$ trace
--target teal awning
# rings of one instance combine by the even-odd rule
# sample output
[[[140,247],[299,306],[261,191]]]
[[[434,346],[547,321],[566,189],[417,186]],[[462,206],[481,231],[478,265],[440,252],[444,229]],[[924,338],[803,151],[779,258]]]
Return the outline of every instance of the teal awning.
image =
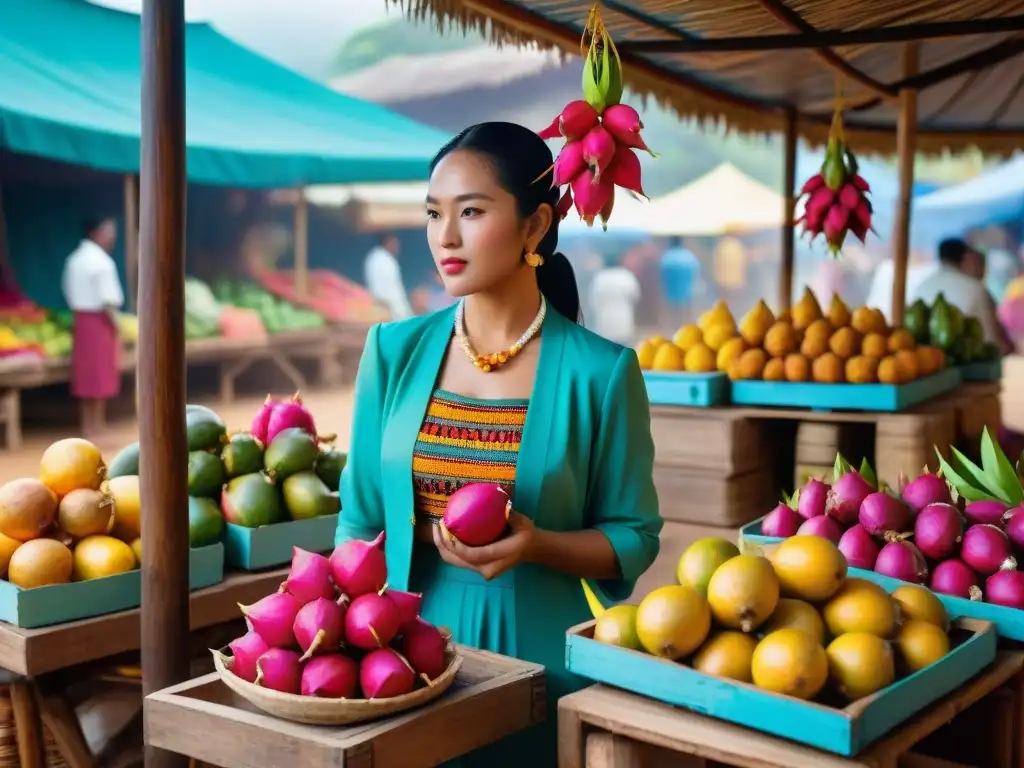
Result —
[[[425,177],[429,159],[449,137],[376,105],[343,95],[272,62],[228,39],[207,24],[188,24],[186,36],[187,173],[190,182],[250,188],[288,187],[304,184],[418,180]],[[141,65],[139,16],[75,0],[2,0],[0,31],[0,146],[18,152],[119,173],[135,172],[139,169]]]

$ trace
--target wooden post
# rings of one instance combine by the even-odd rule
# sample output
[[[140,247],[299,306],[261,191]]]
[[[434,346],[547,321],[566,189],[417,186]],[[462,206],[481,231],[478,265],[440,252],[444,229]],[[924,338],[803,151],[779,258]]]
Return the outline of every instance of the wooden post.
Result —
[[[308,204],[304,187],[299,187],[294,214],[293,236],[294,274],[296,292],[299,297],[305,297],[308,293]]]
[[[902,326],[906,297],[907,275],[909,263],[911,206],[914,180],[914,164],[916,152],[917,92],[909,87],[899,91],[899,110],[897,128],[897,148],[899,168],[899,192],[893,237],[893,272],[894,280],[892,298],[891,324],[895,327]],[[919,47],[917,43],[908,43],[903,50],[903,77],[914,77],[918,69]]]
[[[125,242],[124,246],[127,287],[126,293],[129,311],[136,311],[137,305],[138,281],[139,214],[139,197],[138,176],[134,174],[127,174],[124,178],[124,198]]]
[[[784,207],[781,235],[781,259],[779,280],[780,302],[780,311],[790,309],[792,302],[795,259],[795,232],[794,217],[796,181],[795,177],[798,141],[798,118],[795,110],[788,110],[786,116],[783,193]]]
[[[144,695],[186,680],[189,672],[189,549],[187,523],[187,445],[184,420],[185,398],[184,293],[185,153],[184,0],[142,0],[142,108],[139,305],[141,309],[138,371],[140,399],[139,418],[141,461],[142,540],[149,543],[142,564],[141,644]],[[147,747],[145,768],[185,768],[187,757]]]

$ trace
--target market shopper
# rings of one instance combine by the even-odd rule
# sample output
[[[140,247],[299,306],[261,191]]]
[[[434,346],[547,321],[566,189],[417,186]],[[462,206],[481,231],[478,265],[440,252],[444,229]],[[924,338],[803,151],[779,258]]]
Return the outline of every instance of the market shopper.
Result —
[[[364,275],[367,288],[373,297],[388,310],[391,320],[400,320],[408,318],[414,314],[408,298],[397,256],[400,247],[398,238],[393,234],[388,234],[367,254],[364,264]]]
[[[511,123],[485,123],[465,130],[439,152],[431,166],[427,203],[427,235],[431,252],[450,295],[461,298],[457,306],[406,321],[375,326],[369,333],[357,375],[351,455],[341,482],[342,509],[336,540],[372,539],[384,529],[390,586],[424,593],[423,614],[428,621],[451,628],[457,642],[545,665],[549,704],[547,723],[462,759],[465,766],[555,766],[556,699],[585,684],[564,670],[565,631],[590,617],[581,578],[607,603],[625,600],[658,553],[661,522],[652,474],[654,452],[646,391],[635,353],[579,326],[580,302],[572,268],[557,248],[556,190],[550,184],[551,151],[535,133]],[[506,488],[514,502],[507,535],[495,544],[474,549],[444,538],[438,525],[450,494],[469,482],[497,483]]]
[[[111,254],[116,243],[117,231],[116,221],[111,218],[89,219],[82,227],[83,240],[66,259],[62,277],[62,290],[67,305],[74,314],[73,345],[70,370],[70,388],[72,396],[79,400],[82,435],[90,439],[102,439],[106,426],[106,402],[119,394],[121,381],[120,348],[117,315],[124,303],[124,294],[116,264]]]

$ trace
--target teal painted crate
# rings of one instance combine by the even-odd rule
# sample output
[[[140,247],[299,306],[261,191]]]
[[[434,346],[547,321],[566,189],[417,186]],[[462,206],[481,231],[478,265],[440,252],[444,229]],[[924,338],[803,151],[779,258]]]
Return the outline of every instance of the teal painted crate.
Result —
[[[869,384],[826,384],[807,382],[734,381],[731,385],[731,402],[735,405],[784,407],[824,411],[840,411],[899,412],[955,389],[961,382],[959,369],[950,368],[905,385]]]
[[[285,522],[257,528],[247,528],[227,523],[225,537],[226,561],[229,566],[251,571],[288,564],[292,559],[294,546],[312,552],[328,552],[332,550],[338,518],[338,514],[302,520]]]
[[[729,379],[722,373],[695,373],[652,371],[644,371],[643,375],[647,390],[649,402],[654,405],[697,407],[708,407],[728,402],[729,394]]]
[[[972,363],[958,368],[964,382],[988,382],[1001,380],[1003,376],[1003,364],[1001,359],[993,361]]]
[[[967,619],[959,621],[951,634],[956,644],[944,658],[875,694],[840,708],[768,692],[749,684],[702,674],[687,666],[638,652],[593,641],[593,621],[574,627],[567,633],[566,668],[575,674],[706,715],[851,758],[903,722],[967,682],[996,660],[997,635],[989,623]]]
[[[138,569],[130,572],[92,580],[27,589],[22,589],[4,581],[0,581],[0,620],[22,628],[36,628],[79,620],[139,607],[141,603],[141,574]],[[191,590],[207,587],[223,581],[225,552],[222,544],[216,544],[190,550],[189,577]]]
[[[1024,611],[1018,609],[936,593],[952,618],[968,618],[990,622],[994,625],[999,636],[1018,641],[1024,641]],[[740,549],[745,552],[757,552],[756,548],[776,544],[783,539],[761,535],[761,518],[742,527],[740,531]],[[849,577],[861,578],[878,584],[890,592],[898,587],[907,583],[891,577],[871,571],[851,567],[848,572]]]

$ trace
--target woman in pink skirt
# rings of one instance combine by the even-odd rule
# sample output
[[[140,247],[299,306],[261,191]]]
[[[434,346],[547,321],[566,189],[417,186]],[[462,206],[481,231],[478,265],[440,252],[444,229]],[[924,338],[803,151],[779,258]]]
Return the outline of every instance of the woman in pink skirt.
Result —
[[[83,228],[83,240],[65,262],[62,284],[65,300],[74,314],[73,348],[70,371],[70,388],[72,395],[80,401],[82,435],[93,440],[103,435],[106,419],[106,401],[119,395],[121,381],[120,352],[117,313],[124,303],[124,295],[116,264],[111,256],[117,237],[116,222],[111,218],[88,221]]]

